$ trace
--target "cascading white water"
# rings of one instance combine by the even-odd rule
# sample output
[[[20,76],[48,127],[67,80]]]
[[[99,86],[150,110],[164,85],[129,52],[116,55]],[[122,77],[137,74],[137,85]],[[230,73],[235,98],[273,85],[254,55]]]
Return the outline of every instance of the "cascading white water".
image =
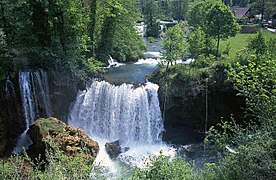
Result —
[[[116,67],[123,66],[124,64],[125,63],[120,63],[118,62],[110,56],[109,55],[108,64],[107,68]]]
[[[149,144],[161,142],[161,137],[163,129],[163,122],[160,111],[157,91],[158,89],[158,85],[151,83],[147,83],[143,86],[136,88],[130,84],[123,84],[119,86],[112,85],[104,81],[94,81],[90,87],[86,90],[78,93],[77,98],[71,110],[68,121],[70,125],[81,128],[92,137],[97,137],[109,140],[121,139],[126,144],[140,143]]]
[[[17,144],[13,151],[15,154],[21,151],[23,147],[26,147],[31,144],[31,141],[27,134],[27,131],[31,123],[40,117],[50,117],[52,113],[51,105],[50,104],[49,91],[47,73],[41,70],[32,72],[30,71],[20,71],[19,76],[19,84],[22,103],[24,119],[25,123],[25,130],[18,139]]]
[[[49,92],[47,73],[41,70],[33,72],[27,71],[21,71],[19,74],[19,80],[20,90],[22,102],[24,117],[26,124],[26,128],[28,128],[31,123],[36,119],[40,117],[47,117],[51,116],[52,112],[50,103]]]
[[[68,119],[69,125],[81,128],[91,137],[97,141],[101,147],[98,155],[93,164],[107,170],[107,174],[104,179],[116,179],[113,175],[117,176],[122,174],[124,170],[120,169],[120,165],[118,165],[117,161],[112,161],[107,154],[104,148],[104,143],[119,139],[123,142],[122,146],[129,147],[129,151],[121,153],[117,160],[131,166],[142,167],[145,158],[151,155],[160,153],[160,151],[167,155],[174,155],[174,150],[162,143],[162,134],[164,130],[159,104],[158,93],[158,85],[149,82],[142,86],[136,88],[131,84],[123,84],[119,86],[116,86],[104,81],[94,81],[90,87],[86,90],[79,92],[70,112]]]
[[[14,83],[13,85],[12,81],[9,80],[9,77],[6,81],[5,86],[5,92],[7,99],[9,99],[10,101],[11,98],[17,96],[15,94]]]

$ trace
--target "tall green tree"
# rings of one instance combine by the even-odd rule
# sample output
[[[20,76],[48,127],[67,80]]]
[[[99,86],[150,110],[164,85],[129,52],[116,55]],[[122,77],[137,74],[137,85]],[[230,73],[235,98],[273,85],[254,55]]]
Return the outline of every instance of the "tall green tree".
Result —
[[[96,13],[97,15],[98,0],[92,0],[90,6],[90,22],[89,26],[90,32],[89,31],[90,37],[90,42],[91,47],[90,47],[92,56],[95,57],[95,39],[96,23],[97,18]]]
[[[218,59],[219,53],[219,47],[221,39],[226,39],[230,37],[232,37],[236,35],[239,29],[239,25],[238,25],[234,16],[229,7],[228,7],[221,3],[216,3],[209,11],[207,17],[208,24],[206,33],[212,37],[216,38],[217,42],[216,52],[216,56]]]
[[[135,23],[138,19],[140,15],[139,13],[139,9],[137,9],[138,4],[132,0],[109,0],[111,1],[106,1],[103,10],[105,13],[101,16],[103,16],[102,24],[100,26],[101,32],[100,37],[98,41],[98,47],[96,52],[97,58],[106,63],[110,54],[115,58],[120,61],[135,60],[141,55],[144,48],[144,44],[142,40],[138,35],[134,27]]]
[[[195,28],[200,28],[203,30],[206,35],[205,39],[206,49],[206,53],[212,53],[212,50],[209,48],[212,43],[212,39],[215,39],[217,43],[216,44],[216,52],[215,54],[218,59],[219,53],[219,47],[221,39],[226,39],[237,34],[239,27],[233,14],[228,6],[224,5],[221,1],[207,0],[208,1],[200,2],[198,3],[193,6],[189,13],[189,24],[193,26]]]
[[[161,13],[160,7],[159,7],[157,2],[153,0],[146,0],[144,12],[145,20],[146,26],[147,24],[146,35],[149,37],[158,37],[159,33],[159,27],[158,22],[157,22],[160,17],[160,11]]]
[[[197,59],[200,55],[204,54],[205,50],[206,50],[205,45],[205,40],[206,34],[200,29],[202,28],[198,28],[194,30],[189,37],[188,41],[189,45],[189,51],[191,54],[192,58],[193,58]]]
[[[188,0],[173,0],[175,1],[170,1],[170,10],[172,14],[172,18],[178,21],[184,20],[185,18],[185,14],[187,10],[188,6]]]
[[[125,11],[125,8],[124,10],[121,3],[122,2],[114,0],[116,1],[111,1],[106,4],[106,9],[108,12],[103,23],[103,25],[101,31],[101,36],[98,47],[97,54],[97,58],[102,61],[106,63],[112,50],[114,46],[114,41],[117,23],[118,17],[119,16],[121,12],[119,11]]]
[[[187,48],[186,38],[185,37],[182,28],[181,29],[180,25],[176,25],[176,26],[169,28],[166,33],[166,36],[162,44],[164,50],[163,50],[162,54],[166,60],[167,64],[167,69],[169,65],[170,63],[171,65],[175,62],[180,59],[182,59],[184,53]]]

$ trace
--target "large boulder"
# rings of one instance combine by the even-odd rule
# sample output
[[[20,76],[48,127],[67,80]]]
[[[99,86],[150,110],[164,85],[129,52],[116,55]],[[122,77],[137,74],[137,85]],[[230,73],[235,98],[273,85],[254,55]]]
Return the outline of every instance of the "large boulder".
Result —
[[[50,118],[46,119],[41,118],[41,119],[36,120],[34,124],[32,124],[27,132],[33,142],[33,144],[29,148],[27,152],[31,158],[35,158],[39,157],[46,161],[46,148],[50,148],[54,143],[60,149],[68,156],[73,156],[79,152],[82,152],[89,156],[96,158],[99,151],[99,146],[97,142],[89,138],[89,136],[84,133],[81,129],[68,126],[63,122],[59,120],[54,118]]]
[[[122,144],[120,140],[117,140],[112,142],[108,142],[105,144],[105,148],[107,153],[110,157],[112,159],[116,159],[120,154],[129,150],[129,148],[127,147],[122,147],[122,145],[120,144]]]

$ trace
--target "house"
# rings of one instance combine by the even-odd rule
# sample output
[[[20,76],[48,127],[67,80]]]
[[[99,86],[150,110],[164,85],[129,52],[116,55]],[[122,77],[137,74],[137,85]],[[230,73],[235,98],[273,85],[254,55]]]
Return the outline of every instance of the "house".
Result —
[[[248,7],[241,7],[235,6],[231,8],[231,9],[234,14],[236,18],[239,23],[243,24],[247,22],[248,22],[249,18],[248,17],[249,11],[250,13],[250,8]]]

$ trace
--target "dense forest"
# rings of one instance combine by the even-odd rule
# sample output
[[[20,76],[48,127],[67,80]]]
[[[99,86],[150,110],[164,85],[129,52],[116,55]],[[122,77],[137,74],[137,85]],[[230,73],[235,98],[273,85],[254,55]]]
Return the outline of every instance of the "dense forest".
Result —
[[[0,144],[0,174],[2,179],[193,179],[276,179],[276,35],[275,24],[276,2],[271,0],[82,0],[0,0]],[[147,153],[147,157],[138,165],[132,162],[138,157],[125,155],[141,144],[142,148],[138,149],[136,153],[147,149],[149,145],[164,145],[166,149],[162,149],[157,153]],[[144,82],[125,83],[128,76],[144,73],[141,69],[151,68],[152,64],[139,67],[141,60],[154,61],[153,70],[144,74]],[[176,129],[183,133],[187,130],[201,137],[195,142],[175,143],[172,137],[177,135],[179,139],[189,139],[174,131]],[[27,149],[20,152],[13,151],[18,139],[27,134],[33,142]],[[95,165],[98,157],[102,158],[101,147],[110,156],[108,163],[115,162],[116,166],[108,167]],[[93,133],[108,134],[109,141],[102,147],[101,136],[98,141],[90,139]],[[121,83],[108,84],[105,74],[114,70],[118,75],[111,74],[112,79],[120,77]],[[241,18],[237,18],[233,8],[248,8]],[[36,114],[32,122],[28,122],[25,111],[31,111],[33,107]],[[173,148],[177,155],[171,156],[165,153],[167,147]],[[121,168],[113,174],[108,174],[109,170],[117,166]],[[147,53],[159,54],[155,57],[147,57]],[[122,69],[112,64],[115,59]],[[131,75],[121,74],[126,68]],[[123,144],[121,140],[134,142]],[[58,117],[62,121],[55,119],[50,116]],[[142,36],[139,31],[142,26]],[[25,77],[31,77],[28,82]],[[49,109],[48,104],[53,104]]]

